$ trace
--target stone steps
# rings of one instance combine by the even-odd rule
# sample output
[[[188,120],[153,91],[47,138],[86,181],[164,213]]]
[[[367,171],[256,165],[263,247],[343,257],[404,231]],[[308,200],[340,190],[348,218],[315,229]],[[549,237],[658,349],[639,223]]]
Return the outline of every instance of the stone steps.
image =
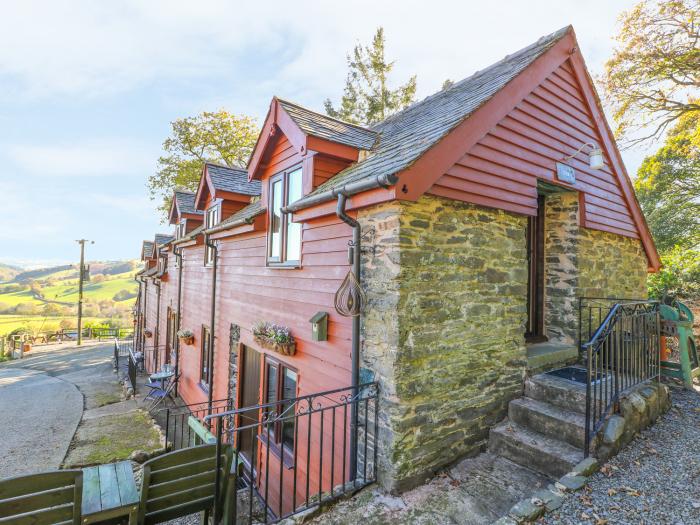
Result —
[[[583,449],[585,442],[585,418],[582,414],[561,408],[554,405],[529,398],[519,398],[510,402],[508,414],[511,421],[521,426],[529,428],[546,436],[561,440],[573,446]]]
[[[540,374],[525,380],[525,396],[532,399],[553,405],[564,409],[585,415],[586,391],[585,385],[580,384],[560,378],[544,374]]]
[[[558,478],[571,471],[574,466],[584,458],[582,450],[562,441],[529,429],[511,421],[505,421],[491,429],[490,433],[489,448],[492,452],[553,478]]]

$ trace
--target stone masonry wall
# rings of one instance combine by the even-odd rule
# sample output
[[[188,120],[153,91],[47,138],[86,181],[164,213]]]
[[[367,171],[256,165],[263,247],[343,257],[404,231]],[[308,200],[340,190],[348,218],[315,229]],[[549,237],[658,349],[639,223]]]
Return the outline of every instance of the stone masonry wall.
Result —
[[[579,227],[579,205],[577,192],[549,194],[545,201],[545,324],[549,340],[569,344],[576,343],[578,331],[578,299],[582,297],[646,298],[647,257],[639,240],[611,233]]]
[[[461,457],[479,452],[487,438],[489,428],[505,416],[508,402],[520,394],[526,362],[524,338],[526,311],[527,265],[525,235],[526,217],[425,195],[416,202],[384,204],[364,211],[359,216],[364,231],[374,226],[376,253],[364,253],[363,283],[368,293],[368,303],[363,320],[363,366],[371,369],[380,383],[380,482],[390,490],[402,490],[418,483],[439,468]]]

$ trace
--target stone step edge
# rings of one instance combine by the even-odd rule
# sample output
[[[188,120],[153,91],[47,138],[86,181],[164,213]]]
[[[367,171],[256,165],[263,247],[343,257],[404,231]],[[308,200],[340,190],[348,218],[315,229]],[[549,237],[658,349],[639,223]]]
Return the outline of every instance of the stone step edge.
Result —
[[[569,410],[576,413],[585,414],[585,388],[581,389],[562,380],[557,380],[556,378],[544,377],[540,377],[544,374],[538,374],[534,376],[526,378],[524,388],[524,397],[537,401],[544,402],[557,407]],[[574,397],[578,398],[577,403],[570,405],[563,405],[547,400],[540,399],[532,395],[532,390],[537,387],[544,389],[549,389],[572,392]]]
[[[558,509],[571,494],[583,488],[588,482],[591,476],[600,469],[598,462],[593,456],[584,459],[573,467],[572,471],[564,475],[554,484],[545,489],[538,490],[531,497],[522,499],[511,507],[507,515],[494,522],[493,525],[509,525],[533,522],[539,519],[547,513]]]
[[[584,451],[561,440],[547,436],[506,419],[498,425],[491,429],[490,440],[494,439],[491,435],[501,436],[500,439],[507,445],[519,445],[517,450],[532,450],[548,456],[554,461],[558,461],[571,466],[576,465],[581,459]],[[506,454],[505,457],[526,467],[553,477],[557,474],[550,475],[531,464],[524,464]],[[536,440],[536,444],[529,443]]]
[[[536,399],[525,397],[515,399],[510,402],[508,414],[509,419],[514,420],[511,413],[510,405],[515,405],[530,411],[536,412],[541,415],[560,422],[563,424],[576,426],[582,434],[581,439],[585,440],[585,415],[579,412],[567,409]],[[558,438],[557,436],[541,432],[538,429],[533,428],[529,429],[549,437],[563,441],[577,448],[582,448],[584,444],[578,444]],[[523,424],[514,421],[522,427],[530,428]]]

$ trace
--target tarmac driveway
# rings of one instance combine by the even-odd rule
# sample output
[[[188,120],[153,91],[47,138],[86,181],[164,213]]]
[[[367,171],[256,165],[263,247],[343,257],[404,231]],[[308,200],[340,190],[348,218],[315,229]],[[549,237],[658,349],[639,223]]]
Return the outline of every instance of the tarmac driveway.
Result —
[[[56,469],[61,465],[83,413],[83,396],[74,384],[35,370],[30,370],[14,367],[0,367],[0,423],[0,479],[28,473]]]

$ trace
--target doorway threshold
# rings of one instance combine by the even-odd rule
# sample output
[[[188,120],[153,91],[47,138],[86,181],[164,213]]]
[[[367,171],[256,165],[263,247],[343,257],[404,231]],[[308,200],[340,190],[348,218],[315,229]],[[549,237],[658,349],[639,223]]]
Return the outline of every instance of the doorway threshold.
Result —
[[[548,368],[553,368],[572,363],[578,359],[579,355],[576,345],[551,342],[527,344],[527,366],[529,370],[534,370],[541,371]]]

